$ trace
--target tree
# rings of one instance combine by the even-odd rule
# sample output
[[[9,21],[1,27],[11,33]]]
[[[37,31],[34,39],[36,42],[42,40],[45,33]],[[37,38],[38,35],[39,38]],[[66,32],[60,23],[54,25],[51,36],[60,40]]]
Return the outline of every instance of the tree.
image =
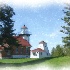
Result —
[[[1,31],[2,33],[2,25],[0,25],[0,45],[2,44],[1,40],[2,41]]]
[[[53,47],[51,52],[51,56],[54,57],[55,57],[55,52],[56,54],[55,48]]]
[[[14,32],[13,28],[14,24],[14,22],[12,18],[15,14],[16,13],[12,10],[14,9],[9,6],[4,4],[1,4],[0,7],[0,26],[1,26],[0,30],[1,28],[0,33],[1,31],[0,38],[0,44],[7,43],[11,46],[12,45],[17,45],[18,44],[15,38],[13,37],[14,33],[12,32]]]
[[[60,45],[57,45],[56,48],[53,48],[51,54],[52,57],[57,57],[64,56],[63,49]]]
[[[62,19],[66,25],[64,26],[60,26],[64,29],[59,31],[63,32],[66,36],[64,37],[62,37],[62,42],[64,43],[64,47],[65,55],[70,54],[70,52],[67,52],[70,51],[70,5],[68,3],[67,5],[64,9],[63,11],[65,15],[63,19]],[[67,49],[68,49],[69,50],[67,50]]]
[[[64,47],[63,50],[64,55],[66,56],[70,56],[70,47]]]
[[[56,48],[56,56],[64,56],[63,49],[60,45],[57,45]]]

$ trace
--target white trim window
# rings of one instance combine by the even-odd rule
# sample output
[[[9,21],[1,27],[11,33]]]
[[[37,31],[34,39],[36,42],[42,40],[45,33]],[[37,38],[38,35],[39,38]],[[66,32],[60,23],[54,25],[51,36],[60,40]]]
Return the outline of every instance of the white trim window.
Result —
[[[36,56],[37,56],[36,52],[33,52],[33,55]]]
[[[24,47],[21,47],[21,55],[23,53],[24,49]]]
[[[29,47],[26,47],[26,54],[29,54]]]
[[[18,47],[16,47],[16,55],[18,52]]]
[[[41,54],[42,56],[42,51]]]

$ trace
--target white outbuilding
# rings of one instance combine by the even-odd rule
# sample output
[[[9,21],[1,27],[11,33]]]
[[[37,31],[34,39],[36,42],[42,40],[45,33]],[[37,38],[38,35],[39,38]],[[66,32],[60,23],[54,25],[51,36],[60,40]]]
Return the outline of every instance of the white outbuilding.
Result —
[[[30,58],[41,58],[46,57],[50,57],[50,55],[47,45],[47,43],[43,41],[41,41],[40,43],[39,41],[39,46],[35,49],[30,51]]]

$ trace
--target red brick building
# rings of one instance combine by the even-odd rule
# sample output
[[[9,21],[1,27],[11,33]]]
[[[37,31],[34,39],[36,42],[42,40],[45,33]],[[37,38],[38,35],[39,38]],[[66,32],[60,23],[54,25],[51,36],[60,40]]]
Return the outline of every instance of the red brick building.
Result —
[[[30,48],[31,46],[29,40],[31,34],[28,32],[28,28],[24,25],[21,29],[22,29],[21,33],[17,36],[13,36],[19,41],[20,46],[15,46],[13,45],[11,50],[7,50],[7,51],[4,49],[9,47],[9,46],[6,42],[2,47],[0,44],[0,56],[1,60],[3,58],[30,58]]]

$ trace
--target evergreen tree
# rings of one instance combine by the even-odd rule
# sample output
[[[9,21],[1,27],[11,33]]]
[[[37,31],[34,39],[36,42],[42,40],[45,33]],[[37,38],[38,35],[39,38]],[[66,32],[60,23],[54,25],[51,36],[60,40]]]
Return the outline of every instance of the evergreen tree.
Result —
[[[12,32],[14,32],[13,28],[14,24],[14,22],[12,18],[15,14],[16,13],[12,10],[14,9],[9,6],[4,4],[1,4],[0,7],[0,26],[1,26],[0,30],[1,28],[0,33],[1,33],[0,36],[0,44],[7,43],[11,46],[12,45],[17,45],[18,44],[15,38],[13,37],[14,33]]]
[[[57,45],[56,48],[53,48],[51,54],[52,57],[57,57],[64,56],[63,49],[60,45]]]
[[[53,47],[51,52],[51,56],[54,57],[55,57],[55,52],[56,54],[55,48]]]
[[[59,31],[63,32],[63,33],[67,35],[64,37],[62,37],[64,45],[64,51],[65,55],[69,54],[70,56],[70,51],[69,53],[70,49],[70,5],[68,3],[67,5],[64,9],[63,11],[65,15],[63,19],[62,19],[66,25],[64,26],[60,26],[64,29]]]
[[[1,34],[2,32],[2,25],[0,25],[0,46],[2,43],[2,38]]]
[[[55,52],[56,56],[64,56],[63,49],[60,45],[57,45],[56,48],[56,54]]]
[[[64,55],[66,56],[70,56],[70,47],[64,47],[63,50]]]

